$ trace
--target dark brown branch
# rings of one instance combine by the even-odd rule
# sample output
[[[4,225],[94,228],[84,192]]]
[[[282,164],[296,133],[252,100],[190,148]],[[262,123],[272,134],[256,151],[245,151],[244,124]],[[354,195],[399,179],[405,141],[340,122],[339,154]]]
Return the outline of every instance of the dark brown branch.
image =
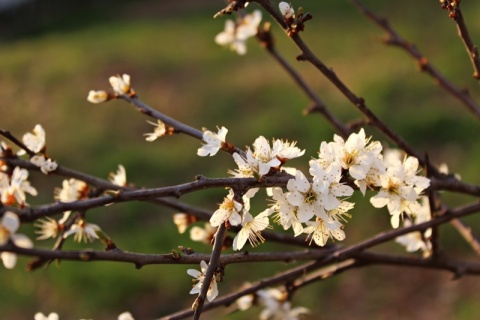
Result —
[[[198,320],[203,310],[203,308],[211,282],[219,266],[223,244],[226,233],[226,229],[225,224],[221,224],[218,228],[214,238],[215,240],[209,264],[207,268],[201,289],[199,294],[194,304],[196,306],[194,311],[194,315],[193,319]]]
[[[453,19],[456,23],[459,36],[464,44],[472,64],[474,71],[473,77],[478,80],[480,80],[480,58],[478,48],[473,42],[471,38],[460,7],[460,0],[454,1],[448,0],[444,0],[441,6],[449,11],[449,17]]]
[[[114,195],[104,195],[94,198],[87,199],[66,203],[58,202],[51,205],[45,205],[32,208],[28,207],[22,208],[4,207],[0,208],[0,213],[9,210],[17,213],[22,222],[30,222],[40,218],[71,210],[81,211],[110,204],[135,200],[142,201],[149,201],[153,200],[158,201],[157,198],[162,197],[179,197],[185,194],[201,190],[212,188],[220,188],[231,187],[244,192],[251,188],[262,187],[271,187],[273,184],[281,186],[285,186],[290,177],[286,176],[279,177],[271,176],[269,177],[264,177],[261,182],[253,178],[222,178],[212,179],[203,177],[199,177],[196,181],[173,186],[149,189],[123,190]]]
[[[386,19],[377,16],[357,0],[352,0],[355,6],[368,18],[387,32],[387,36],[384,41],[386,44],[396,46],[406,51],[412,57],[417,60],[420,70],[428,74],[443,88],[453,96],[459,100],[478,118],[480,118],[480,107],[471,97],[468,92],[457,87],[446,78],[435,68],[429,63],[428,59],[423,56],[416,46],[410,43],[404,39],[394,30]]]
[[[35,152],[31,151],[27,146],[13,135],[8,130],[4,130],[0,129],[0,135],[1,135],[8,139],[16,145],[22,149],[31,157],[35,156]]]

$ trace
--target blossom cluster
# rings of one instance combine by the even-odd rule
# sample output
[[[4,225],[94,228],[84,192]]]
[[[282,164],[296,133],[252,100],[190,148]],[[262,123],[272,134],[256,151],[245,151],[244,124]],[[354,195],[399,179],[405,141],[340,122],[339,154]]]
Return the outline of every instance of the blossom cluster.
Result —
[[[215,37],[215,42],[220,45],[224,46],[237,53],[243,55],[247,52],[246,45],[246,40],[251,37],[255,36],[262,18],[262,14],[260,10],[256,10],[251,13],[238,18],[235,22],[232,20],[226,20],[225,25],[225,29]]]
[[[388,150],[383,155],[381,142],[368,139],[363,128],[357,133],[352,133],[346,140],[335,134],[332,142],[321,142],[317,157],[309,161],[308,177],[302,171],[294,168],[287,169],[293,176],[283,188],[277,186],[268,190],[274,204],[255,216],[250,213],[250,200],[257,193],[258,188],[250,189],[245,195],[236,195],[231,188],[228,194],[210,219],[211,227],[217,227],[224,222],[229,226],[242,226],[233,242],[233,250],[241,250],[248,240],[253,247],[265,241],[260,232],[270,226],[270,216],[286,230],[292,228],[295,236],[306,233],[318,246],[324,246],[329,239],[345,240],[344,224],[351,216],[348,212],[354,208],[354,203],[347,201],[357,188],[365,197],[367,190],[378,192],[369,200],[375,208],[387,207],[390,214],[392,227],[397,228],[403,215],[414,216],[422,207],[417,201],[421,194],[429,185],[429,179],[418,175],[418,160],[411,156],[402,159],[398,152]],[[302,156],[306,152],[297,147],[295,142],[287,142],[277,139],[272,139],[272,144],[261,135],[243,154],[233,152],[233,159],[239,168],[228,171],[234,178],[259,178],[279,172],[288,160]],[[205,143],[198,151],[199,156],[214,155],[226,144],[227,129],[223,126],[216,134],[206,130],[203,137]]]

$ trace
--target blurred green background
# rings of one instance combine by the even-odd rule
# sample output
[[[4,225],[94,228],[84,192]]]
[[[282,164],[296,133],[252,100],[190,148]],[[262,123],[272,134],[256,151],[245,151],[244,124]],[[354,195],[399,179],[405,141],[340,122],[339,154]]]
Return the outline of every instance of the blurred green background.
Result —
[[[224,28],[225,17],[213,19],[212,15],[224,6],[224,1],[101,1],[72,10],[65,5],[36,6],[36,12],[3,19],[0,47],[0,126],[20,137],[40,122],[47,132],[48,154],[64,166],[105,178],[121,164],[126,167],[128,181],[140,187],[158,187],[191,181],[196,174],[222,178],[235,164],[228,155],[220,154],[213,158],[198,158],[195,153],[200,143],[185,136],[175,136],[147,143],[142,135],[152,130],[145,117],[120,100],[94,106],[85,100],[90,89],[108,89],[108,76],[119,73],[130,73],[135,90],[144,102],[196,128],[225,126],[229,129],[228,140],[241,147],[250,144],[260,135],[297,140],[300,147],[307,149],[305,156],[291,164],[304,169],[310,157],[315,156],[321,141],[332,140],[333,130],[319,115],[304,116],[302,112],[310,102],[277,63],[252,39],[248,41],[248,55],[240,56],[216,45],[212,38]],[[414,62],[403,51],[381,45],[382,31],[368,21],[347,1],[295,1],[294,7],[302,6],[315,17],[308,23],[303,37],[323,61],[334,70],[356,94],[365,98],[371,109],[400,134],[422,154],[427,152],[436,164],[446,162],[452,172],[457,172],[468,182],[479,183],[478,162],[480,151],[478,123],[461,104],[419,71]],[[190,306],[195,297],[188,295],[192,282],[185,270],[196,266],[147,266],[137,271],[132,265],[101,262],[83,263],[64,262],[28,274],[22,267],[29,259],[21,258],[15,270],[0,270],[0,308],[3,319],[31,319],[36,311],[58,312],[62,319],[113,319],[127,309],[138,319],[152,319]],[[479,319],[480,279],[472,277],[453,281],[449,273],[379,266],[349,272],[338,277],[314,284],[294,296],[293,304],[311,308],[313,319]],[[480,102],[480,92],[463,45],[457,37],[455,26],[436,1],[371,1],[363,3],[389,20],[400,34],[417,45],[426,57],[455,84],[468,90]],[[151,253],[166,253],[180,245],[189,246],[199,252],[210,252],[210,247],[189,241],[188,233],[179,236],[171,220],[171,209],[140,203],[128,203],[88,211],[88,220],[100,225],[123,250]],[[335,114],[346,122],[362,117],[322,76],[306,63],[295,62],[298,50],[274,23],[273,30],[279,51],[296,67]],[[352,221],[347,225],[345,246],[390,228],[388,213],[382,210],[372,210],[366,199],[358,198]],[[237,288],[245,281],[255,281],[292,266],[282,263],[227,266],[224,282],[219,285],[221,295]],[[39,191],[39,197],[28,199],[31,206],[53,201],[53,187],[61,186],[62,178],[31,173],[31,182]],[[449,254],[475,260],[461,237],[448,225],[441,229],[442,248]],[[214,210],[225,194],[225,190],[209,190],[186,196],[181,200]],[[470,1],[462,5],[474,41],[480,44],[480,2]],[[224,308],[205,314],[204,319],[253,319],[261,311],[258,307],[245,312],[226,315]],[[444,193],[445,203],[454,206],[474,199]],[[393,243],[377,248],[383,252],[402,253],[403,248]],[[69,240],[64,249],[85,248],[101,249],[101,244],[76,245]],[[291,250],[268,244],[250,251]],[[478,216],[464,219],[478,232]],[[367,132],[388,145],[387,140],[368,127]],[[21,232],[34,237],[32,226],[22,226]],[[50,247],[53,242],[36,242],[37,247]],[[259,200],[253,212],[262,211],[264,204]],[[252,3],[247,12],[258,8]]]

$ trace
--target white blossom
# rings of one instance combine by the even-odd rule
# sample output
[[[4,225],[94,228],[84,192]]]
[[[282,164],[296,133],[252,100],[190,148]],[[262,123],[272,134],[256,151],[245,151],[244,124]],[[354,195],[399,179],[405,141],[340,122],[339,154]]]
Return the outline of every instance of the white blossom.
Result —
[[[420,204],[416,201],[422,191],[430,185],[430,181],[428,178],[417,176],[418,164],[418,159],[411,156],[406,158],[403,162],[397,161],[393,158],[389,157],[388,161],[391,165],[381,177],[381,188],[377,195],[374,196],[369,200],[374,207],[379,208],[386,206],[391,216],[391,223],[393,228],[398,228],[400,219],[402,213],[413,214],[419,210]]]
[[[322,201],[322,196],[319,190],[318,186],[314,185],[308,181],[304,174],[298,169],[294,179],[290,179],[287,184],[287,188],[289,191],[287,198],[289,203],[297,208],[297,217],[300,222],[304,222],[310,220],[315,215],[316,215],[326,220],[328,219]]]
[[[167,132],[167,128],[165,124],[161,120],[157,120],[157,123],[152,122],[147,120],[148,123],[154,126],[154,131],[151,133],[147,133],[143,135],[146,136],[145,140],[149,142],[153,142],[154,141],[158,138],[165,136]]]
[[[29,132],[23,135],[22,140],[26,147],[30,150],[35,153],[41,152],[45,147],[46,141],[46,136],[45,131],[41,125],[37,124],[34,128],[32,132]],[[23,149],[21,153],[19,154],[24,153]]]
[[[404,235],[397,237],[395,241],[400,244],[406,247],[406,252],[414,252],[420,250],[422,251],[424,256],[427,257],[431,255],[432,245],[429,239],[432,234],[432,229],[430,228],[422,232],[417,231],[408,233]],[[412,217],[413,222],[409,219],[405,219],[403,225],[405,227],[407,227],[429,221],[431,220],[430,206],[429,205],[428,197],[422,196],[420,200],[421,202],[421,206],[418,211],[416,211]]]
[[[112,76],[108,79],[115,93],[121,95],[129,93],[131,91],[130,82],[130,76],[127,74],[123,74],[122,76],[118,75]]]
[[[202,140],[207,143],[202,146],[202,147],[198,149],[197,154],[198,155],[203,157],[208,155],[213,156],[222,148],[223,143],[225,143],[226,135],[229,131],[225,127],[221,127],[216,134],[208,130],[205,131],[204,130]]]
[[[40,312],[39,312],[34,315],[34,320],[59,320],[59,317],[57,313],[53,312],[51,313],[47,316]]]
[[[21,234],[15,234],[21,224],[18,217],[16,214],[9,211],[6,211],[3,215],[0,221],[0,246],[6,244],[10,239],[17,247],[28,248],[32,248],[33,244],[29,238],[25,235]],[[11,252],[4,251],[0,255],[0,257],[6,269],[10,269],[14,268],[16,264],[17,258],[16,254]]]
[[[118,318],[116,319],[121,320],[134,320],[134,319],[131,313],[127,311],[122,313],[118,316]]]
[[[336,163],[334,163],[325,170],[321,166],[316,163],[311,163],[309,172],[313,177],[313,183],[320,195],[320,200],[325,210],[332,210],[338,207],[341,203],[338,197],[347,197],[352,195],[354,190],[350,187],[340,182],[342,176],[341,167]]]
[[[26,200],[26,192],[36,197],[37,193],[35,188],[31,186],[29,181],[27,181],[28,175],[28,171],[19,167],[15,167],[10,178],[9,178],[7,174],[0,172],[0,183],[1,203],[8,205],[12,205],[16,203],[20,205],[27,205]]]
[[[256,35],[258,26],[261,21],[262,15],[260,10],[255,10],[252,14],[248,14],[241,18],[235,22],[231,20],[226,20],[225,25],[225,29],[221,33],[217,34],[215,38],[215,42],[220,45],[227,47],[231,50],[243,56],[247,51],[245,42],[249,38]]]
[[[105,102],[109,99],[109,95],[106,91],[100,90],[98,91],[90,90],[87,99],[88,101],[96,104]]]
[[[382,150],[382,145],[377,141],[370,142],[370,138],[367,139],[363,128],[357,133],[352,133],[345,142],[340,136],[336,135],[334,137],[336,153],[337,153],[337,158],[342,168],[347,169],[352,177],[357,180],[365,179],[368,172],[372,166],[372,165],[379,156]]]
[[[289,3],[285,2],[280,2],[279,5],[279,9],[282,15],[285,19],[288,19],[294,16],[294,10]]]
[[[242,219],[240,213],[244,206],[240,203],[234,200],[234,194],[232,189],[230,189],[229,194],[224,200],[220,206],[213,214],[210,219],[210,224],[211,222],[212,227],[217,227],[221,224],[227,221],[234,226],[241,224]]]
[[[240,155],[238,153],[234,153],[233,156],[234,160],[236,163],[238,167],[238,169],[233,170],[229,170],[228,173],[232,175],[236,178],[247,178],[254,177],[254,175],[256,171],[255,165],[252,166],[249,162]],[[258,163],[255,161],[250,161],[256,163]]]
[[[315,221],[310,221],[304,222],[308,225],[305,227],[303,232],[308,234],[310,238],[311,236],[310,244],[312,240],[319,246],[324,246],[329,238],[334,238],[340,241],[345,240],[345,234],[343,230],[343,225],[336,220],[328,220],[326,221],[322,219],[317,217]]]
[[[116,185],[121,187],[125,187],[127,185],[126,172],[126,171],[123,165],[119,164],[118,167],[118,169],[116,173],[111,172],[110,174],[109,172],[109,181]]]
[[[65,203],[72,202],[88,197],[87,196],[89,189],[88,185],[83,181],[72,178],[67,180],[63,180],[62,184],[62,188],[56,188],[54,191],[55,195],[55,199]]]
[[[195,269],[187,269],[187,273],[195,279],[192,281],[198,282],[192,289],[189,293],[192,294],[196,294],[200,293],[201,288],[202,288],[208,266],[205,261],[202,260],[200,263],[201,272]],[[207,299],[211,302],[218,294],[218,290],[217,285],[216,278],[215,275],[212,279],[207,292]]]
[[[54,219],[49,217],[44,218],[46,219],[41,219],[36,221],[35,226],[40,229],[35,231],[39,236],[36,238],[39,240],[44,240],[50,238],[56,238],[61,228],[60,224]]]
[[[89,223],[82,219],[79,219],[76,223],[71,226],[69,230],[64,233],[63,237],[66,238],[72,234],[75,242],[80,242],[84,241],[85,243],[89,242],[93,242],[94,240],[99,238],[96,231],[100,231],[100,227],[98,225]]]
[[[288,193],[284,193],[282,189],[278,187],[271,188],[272,198],[276,201],[272,208],[276,213],[273,220],[281,225],[286,230],[292,227],[295,236],[297,236],[303,232],[303,227],[296,215],[297,207],[292,205],[287,199]]]
[[[242,222],[242,228],[234,239],[233,244],[233,250],[238,250],[242,249],[248,239],[251,246],[254,247],[265,241],[260,232],[265,229],[269,226],[269,220],[268,216],[272,213],[271,209],[266,209],[255,217],[254,217],[248,212],[244,212]]]
[[[29,161],[38,167],[39,167],[41,171],[45,174],[49,174],[49,173],[54,171],[57,169],[58,165],[56,162],[49,158],[48,157],[47,159],[45,155],[34,155]]]

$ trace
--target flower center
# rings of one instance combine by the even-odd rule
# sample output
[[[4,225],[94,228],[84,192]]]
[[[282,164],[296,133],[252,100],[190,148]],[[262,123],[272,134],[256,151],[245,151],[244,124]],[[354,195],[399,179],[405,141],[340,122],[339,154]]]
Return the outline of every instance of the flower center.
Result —
[[[356,156],[359,154],[358,150],[356,150],[351,153],[346,153],[343,159],[344,163],[349,167],[354,164]]]
[[[314,193],[311,189],[305,193],[304,196],[304,202],[309,204],[313,204],[317,200],[317,196],[315,192]]]

